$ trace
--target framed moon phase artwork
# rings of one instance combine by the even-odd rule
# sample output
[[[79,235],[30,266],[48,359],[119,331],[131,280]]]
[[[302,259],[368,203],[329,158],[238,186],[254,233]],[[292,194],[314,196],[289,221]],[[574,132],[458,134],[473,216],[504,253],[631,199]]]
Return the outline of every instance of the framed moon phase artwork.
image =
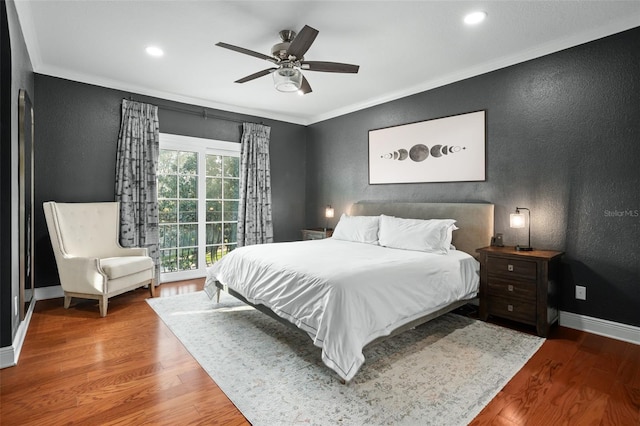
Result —
[[[445,182],[482,181],[486,180],[485,169],[485,145],[486,141],[485,118],[485,110],[468,113],[369,131],[369,184]]]

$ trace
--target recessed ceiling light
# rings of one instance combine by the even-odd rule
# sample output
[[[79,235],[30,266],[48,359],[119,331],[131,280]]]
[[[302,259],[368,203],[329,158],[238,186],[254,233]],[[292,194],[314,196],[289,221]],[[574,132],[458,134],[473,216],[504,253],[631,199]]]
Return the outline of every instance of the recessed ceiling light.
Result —
[[[146,53],[154,57],[159,57],[163,56],[164,53],[163,50],[158,47],[154,46],[148,46],[146,49]]]
[[[478,12],[474,12],[467,14],[464,18],[464,22],[467,24],[472,25],[477,24],[481,22],[487,17],[487,13],[483,11],[476,11]]]

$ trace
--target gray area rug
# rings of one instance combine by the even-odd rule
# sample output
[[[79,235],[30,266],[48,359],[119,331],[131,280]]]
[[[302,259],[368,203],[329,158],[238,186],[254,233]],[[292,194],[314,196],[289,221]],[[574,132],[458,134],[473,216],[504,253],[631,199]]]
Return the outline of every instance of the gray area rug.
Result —
[[[220,304],[210,300],[203,292],[149,299],[148,302],[199,363],[253,425],[467,425],[538,349],[545,339],[453,314],[448,314],[366,349],[364,353],[366,362],[352,381],[346,385],[340,384],[337,376],[321,362],[320,351],[307,336],[295,331],[223,293]]]

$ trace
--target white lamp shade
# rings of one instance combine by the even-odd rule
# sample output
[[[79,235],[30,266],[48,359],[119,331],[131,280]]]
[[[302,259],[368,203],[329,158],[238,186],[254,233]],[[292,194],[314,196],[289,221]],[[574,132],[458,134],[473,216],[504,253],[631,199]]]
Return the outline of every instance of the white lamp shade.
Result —
[[[325,217],[328,218],[333,218],[334,216],[334,209],[330,206],[328,206],[325,210]]]
[[[513,228],[524,228],[525,226],[525,219],[524,214],[516,213],[512,214],[510,214],[510,227]]]

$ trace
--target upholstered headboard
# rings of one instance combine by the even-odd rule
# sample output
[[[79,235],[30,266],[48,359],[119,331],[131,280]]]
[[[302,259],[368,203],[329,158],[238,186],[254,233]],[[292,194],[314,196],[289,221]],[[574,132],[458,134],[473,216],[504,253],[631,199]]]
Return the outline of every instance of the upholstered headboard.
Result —
[[[477,248],[488,246],[494,233],[494,205],[486,203],[405,203],[383,202],[372,202],[360,201],[352,205],[349,210],[349,215],[373,216],[382,214],[404,218],[423,219],[455,219],[459,230],[454,232],[452,244],[458,249],[475,256]]]

